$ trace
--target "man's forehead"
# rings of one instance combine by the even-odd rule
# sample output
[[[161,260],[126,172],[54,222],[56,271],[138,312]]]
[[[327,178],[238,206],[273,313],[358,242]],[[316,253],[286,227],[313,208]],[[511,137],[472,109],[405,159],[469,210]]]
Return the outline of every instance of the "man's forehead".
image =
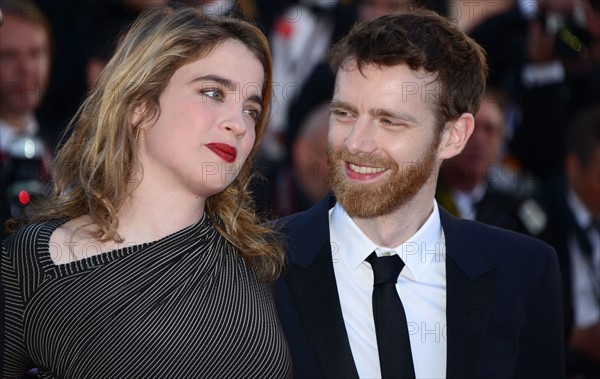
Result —
[[[373,63],[368,63],[360,65],[352,61],[339,68],[337,72],[335,81],[337,85],[341,78],[354,78],[359,77],[369,80],[376,77],[383,78],[387,81],[401,81],[407,83],[417,83],[420,88],[425,88],[430,89],[433,87],[437,88],[439,84],[435,73],[429,72],[421,68],[416,70],[410,68],[407,64],[389,65],[384,65]]]
[[[363,86],[362,91],[371,86],[370,92],[376,91],[381,96],[400,96],[405,104],[414,101],[426,103],[429,107],[434,107],[438,104],[441,93],[440,83],[435,77],[433,73],[422,70],[413,70],[407,65],[386,66],[371,64],[362,66],[360,70],[355,63],[353,66],[346,66],[337,72],[334,91],[334,97],[344,99],[350,97],[366,95],[368,93],[362,93],[360,88],[356,88],[355,85]]]

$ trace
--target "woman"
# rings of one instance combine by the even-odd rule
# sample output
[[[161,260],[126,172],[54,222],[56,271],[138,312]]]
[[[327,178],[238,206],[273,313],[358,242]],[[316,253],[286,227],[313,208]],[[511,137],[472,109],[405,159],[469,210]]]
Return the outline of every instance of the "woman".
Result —
[[[274,232],[258,224],[247,189],[256,146],[265,129],[271,97],[271,65],[267,40],[257,28],[241,20],[208,18],[196,9],[154,10],[139,19],[125,37],[103,73],[96,89],[78,111],[70,137],[56,156],[53,194],[34,223],[17,231],[2,243],[2,281],[6,294],[3,378],[17,378],[29,367],[37,367],[43,378],[173,378],[196,377],[225,378],[273,378],[290,376],[289,353],[277,319],[268,282],[275,278],[283,263],[281,248],[273,244]]]

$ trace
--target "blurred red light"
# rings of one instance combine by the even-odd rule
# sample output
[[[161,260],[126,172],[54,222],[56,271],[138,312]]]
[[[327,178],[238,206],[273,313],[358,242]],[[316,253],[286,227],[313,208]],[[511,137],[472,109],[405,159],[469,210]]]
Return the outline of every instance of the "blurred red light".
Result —
[[[24,190],[19,193],[18,198],[19,202],[23,205],[27,205],[28,204],[30,200],[30,196],[27,191]]]

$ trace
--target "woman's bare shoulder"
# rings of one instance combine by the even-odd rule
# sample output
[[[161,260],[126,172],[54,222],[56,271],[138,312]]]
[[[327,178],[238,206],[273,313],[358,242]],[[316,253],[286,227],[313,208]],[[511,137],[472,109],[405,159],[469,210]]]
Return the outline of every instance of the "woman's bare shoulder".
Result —
[[[81,216],[70,220],[63,224],[54,231],[50,237],[50,253],[52,260],[56,265],[65,264],[75,261],[87,258],[92,255],[101,253],[105,248],[106,243],[99,240],[97,233],[97,228],[89,216]]]

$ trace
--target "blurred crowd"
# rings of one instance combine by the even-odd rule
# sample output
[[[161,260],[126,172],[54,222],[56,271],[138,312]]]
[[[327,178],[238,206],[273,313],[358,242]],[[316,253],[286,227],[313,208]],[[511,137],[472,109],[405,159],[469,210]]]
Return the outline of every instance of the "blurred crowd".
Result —
[[[331,44],[345,34],[354,23],[388,13],[424,6],[450,18],[487,50],[490,72],[487,92],[476,119],[476,129],[463,153],[443,165],[437,195],[439,203],[455,215],[518,231],[552,243],[559,255],[565,288],[570,374],[585,373],[590,377],[600,377],[600,0],[486,0],[479,1],[373,0],[180,0],[182,4],[202,7],[207,14],[240,17],[255,22],[269,38],[273,57],[275,103],[257,169],[261,176],[255,180],[254,191],[265,219],[282,216],[306,209],[328,192],[327,144],[328,104],[334,89],[334,79],[324,59]],[[60,143],[62,134],[113,52],[121,33],[145,9],[175,2],[157,0],[0,0],[2,19],[0,39],[0,220],[26,216],[30,200],[44,194],[44,186],[51,174],[50,157]]]

